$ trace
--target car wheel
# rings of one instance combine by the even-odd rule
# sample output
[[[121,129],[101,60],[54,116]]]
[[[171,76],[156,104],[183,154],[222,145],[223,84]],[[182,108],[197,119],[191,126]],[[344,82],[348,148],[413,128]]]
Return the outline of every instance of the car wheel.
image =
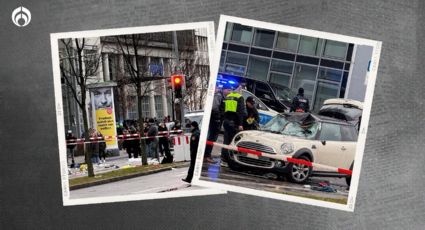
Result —
[[[292,182],[299,183],[303,183],[308,179],[311,174],[312,168],[302,164],[295,164],[293,163],[289,165],[289,173],[287,176],[288,180]],[[308,158],[305,156],[301,156],[296,159],[299,159],[311,162],[310,161],[309,158]]]
[[[351,176],[347,176],[346,178],[346,182],[349,187],[351,183]],[[353,163],[355,162],[353,162],[350,167],[349,169],[352,170],[353,168]]]

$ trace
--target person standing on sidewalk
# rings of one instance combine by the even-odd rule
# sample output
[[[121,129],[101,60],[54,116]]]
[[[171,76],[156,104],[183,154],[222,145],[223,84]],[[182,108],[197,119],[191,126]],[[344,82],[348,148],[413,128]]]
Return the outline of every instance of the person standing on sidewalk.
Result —
[[[101,163],[106,163],[106,142],[104,136],[99,132],[98,131],[98,135],[97,135],[99,139],[98,142],[99,140],[99,153],[100,163],[103,164]],[[102,159],[103,157],[103,161]]]
[[[216,142],[218,138],[222,125],[223,119],[224,107],[222,106],[224,97],[222,92],[221,91],[217,86],[215,92],[214,96],[213,103],[210,120],[207,140],[209,141]],[[212,158],[211,154],[213,147],[214,146],[208,145],[207,145],[205,150],[204,157],[204,161],[210,163],[215,163],[215,162]]]
[[[165,123],[160,123],[158,130],[160,132],[159,136],[161,136],[159,139],[159,150],[161,155],[166,157],[162,160],[163,165],[165,163],[172,163],[173,161],[173,157],[170,152],[169,146],[169,142],[168,135],[169,135],[167,127],[166,128]]]
[[[239,86],[237,83],[231,84],[225,84],[223,88],[224,89],[223,93],[225,97],[223,105],[224,107],[224,121],[223,119],[224,137],[223,144],[228,145],[230,144],[232,140],[236,133],[243,130],[243,119],[246,113],[245,108],[245,104],[243,96],[238,92]],[[222,148],[221,153],[221,166],[226,167],[228,166],[229,158],[229,154],[227,149]]]
[[[148,139],[148,145],[147,150],[148,148],[148,153],[147,155],[157,159],[159,163],[159,157],[157,149],[158,141],[156,136],[158,135],[158,128],[156,124],[154,123],[154,119],[150,118],[149,121],[149,128],[147,133]]]
[[[90,143],[89,145],[92,151],[92,155],[91,160],[93,164],[98,164],[99,162],[99,142],[98,138],[97,131],[96,129],[90,129],[89,133],[91,138]]]
[[[70,155],[71,159],[71,163],[70,167],[73,168],[75,166],[74,151],[76,144],[76,137],[73,135],[71,130],[68,130],[66,137],[67,145],[68,154],[66,155]]]
[[[191,129],[190,148],[190,158],[191,156],[190,166],[188,170],[188,174],[187,174],[186,178],[182,179],[184,182],[191,183],[193,177],[195,164],[196,160],[197,152],[199,144],[200,132],[199,128],[199,124],[195,121],[194,121],[192,122],[191,123]]]

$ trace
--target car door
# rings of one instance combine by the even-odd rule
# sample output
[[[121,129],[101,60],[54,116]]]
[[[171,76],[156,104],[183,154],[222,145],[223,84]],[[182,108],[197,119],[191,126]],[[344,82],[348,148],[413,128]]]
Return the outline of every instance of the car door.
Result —
[[[314,162],[321,164],[334,167],[341,167],[344,165],[342,159],[344,159],[346,154],[347,154],[347,150],[350,151],[351,147],[342,141],[341,129],[339,124],[330,123],[322,122],[321,126],[318,140],[315,146],[317,150]],[[322,171],[324,169],[318,169]]]
[[[356,126],[352,125],[342,125],[340,126],[341,130],[341,134],[343,146],[346,149],[339,156],[340,168],[342,168],[349,169],[354,159],[356,151],[357,143],[357,139],[358,135]]]

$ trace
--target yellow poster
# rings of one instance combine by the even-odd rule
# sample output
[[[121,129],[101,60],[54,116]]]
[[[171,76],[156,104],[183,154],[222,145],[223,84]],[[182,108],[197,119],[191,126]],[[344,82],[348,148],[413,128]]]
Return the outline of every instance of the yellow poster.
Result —
[[[101,109],[97,109],[96,112],[96,122],[97,126],[96,128],[104,137],[107,136],[115,136],[116,134],[114,114],[113,112],[114,112],[112,108],[105,108]],[[106,143],[108,148],[112,146],[116,146],[116,139],[114,138],[112,139],[107,139]]]
[[[116,137],[116,126],[115,121],[114,102],[113,87],[97,87],[92,89],[91,90],[91,94],[92,108],[94,108],[93,114],[94,120],[94,125],[97,131],[101,133],[105,137],[107,149],[117,149],[118,145]]]

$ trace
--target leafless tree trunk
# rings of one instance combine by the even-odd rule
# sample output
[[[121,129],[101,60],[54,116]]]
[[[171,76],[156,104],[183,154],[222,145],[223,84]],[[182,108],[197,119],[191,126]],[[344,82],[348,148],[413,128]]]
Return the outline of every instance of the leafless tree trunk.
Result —
[[[63,79],[65,80],[65,83],[82,112],[83,116],[83,121],[85,142],[89,142],[90,140],[89,126],[87,116],[86,102],[87,96],[87,81],[97,75],[101,59],[101,55],[98,55],[96,49],[96,53],[85,52],[88,48],[84,38],[80,39],[75,39],[62,39],[60,40],[65,49],[65,54],[62,55],[60,63],[60,67]],[[94,177],[94,172],[92,162],[91,163],[92,152],[91,148],[85,148],[84,154],[85,156],[85,161],[88,167],[88,177]],[[73,45],[73,40],[75,43],[75,48]],[[77,91],[79,87],[80,92]]]

